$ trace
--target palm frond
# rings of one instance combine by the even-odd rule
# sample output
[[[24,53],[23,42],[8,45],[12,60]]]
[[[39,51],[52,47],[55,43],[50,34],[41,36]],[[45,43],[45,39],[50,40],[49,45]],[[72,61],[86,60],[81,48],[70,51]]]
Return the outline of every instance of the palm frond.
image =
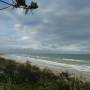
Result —
[[[26,9],[25,12],[25,16],[29,11],[29,9]]]

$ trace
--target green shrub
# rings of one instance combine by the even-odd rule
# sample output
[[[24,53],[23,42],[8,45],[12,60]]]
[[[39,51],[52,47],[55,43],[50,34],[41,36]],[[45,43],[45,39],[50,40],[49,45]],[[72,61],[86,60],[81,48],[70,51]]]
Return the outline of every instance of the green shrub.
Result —
[[[41,70],[36,66],[31,65],[31,64],[28,60],[25,64],[17,63],[11,60],[7,60],[3,58],[0,58],[0,90],[90,90],[90,83],[88,82],[84,82],[78,79],[73,77],[72,79],[69,74],[65,72],[60,73],[59,75],[55,75],[51,70],[44,68],[46,69]]]

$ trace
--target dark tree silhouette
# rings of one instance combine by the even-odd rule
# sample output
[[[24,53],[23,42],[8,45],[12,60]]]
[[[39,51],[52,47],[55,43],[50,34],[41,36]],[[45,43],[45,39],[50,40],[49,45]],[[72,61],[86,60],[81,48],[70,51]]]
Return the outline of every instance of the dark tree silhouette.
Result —
[[[37,3],[38,2],[32,1],[31,1],[30,5],[28,5],[26,4],[26,0],[12,0],[12,2],[10,3],[4,0],[0,0],[0,2],[4,3],[5,5],[6,3],[6,6],[2,8],[0,8],[0,10],[3,10],[8,8],[12,6],[12,7],[17,8],[23,8],[25,10],[25,14],[27,14],[30,9],[31,11],[37,9],[39,7]],[[7,5],[8,5],[8,6],[7,7]]]

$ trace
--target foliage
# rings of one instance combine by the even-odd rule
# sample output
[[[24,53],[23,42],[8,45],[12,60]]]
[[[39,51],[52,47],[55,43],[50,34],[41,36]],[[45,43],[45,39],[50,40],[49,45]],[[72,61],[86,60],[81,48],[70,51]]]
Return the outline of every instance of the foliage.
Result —
[[[59,75],[55,75],[51,70],[44,68],[46,69],[41,70],[36,66],[30,65],[32,64],[28,61],[25,63],[24,64],[20,63],[16,63],[16,62],[12,60],[8,60],[3,58],[0,58],[0,90],[90,90],[90,83],[88,82],[84,82],[76,78],[75,77],[71,78],[68,73],[64,72],[60,73]]]

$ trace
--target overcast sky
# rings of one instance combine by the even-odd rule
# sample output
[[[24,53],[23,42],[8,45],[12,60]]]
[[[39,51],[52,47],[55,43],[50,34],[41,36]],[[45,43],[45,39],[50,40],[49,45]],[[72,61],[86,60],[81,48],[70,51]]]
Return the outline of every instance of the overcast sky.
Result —
[[[73,52],[80,53],[90,53],[90,0],[37,0],[38,5],[39,3],[39,8],[31,13],[30,12],[26,15],[25,15],[23,10],[21,9],[9,9],[2,11],[0,11],[0,48],[31,48],[35,50],[39,49],[44,50],[54,50],[52,51],[75,53]],[[5,5],[1,5],[3,3],[0,3],[0,4],[1,7]],[[9,0],[4,0],[7,1]]]

